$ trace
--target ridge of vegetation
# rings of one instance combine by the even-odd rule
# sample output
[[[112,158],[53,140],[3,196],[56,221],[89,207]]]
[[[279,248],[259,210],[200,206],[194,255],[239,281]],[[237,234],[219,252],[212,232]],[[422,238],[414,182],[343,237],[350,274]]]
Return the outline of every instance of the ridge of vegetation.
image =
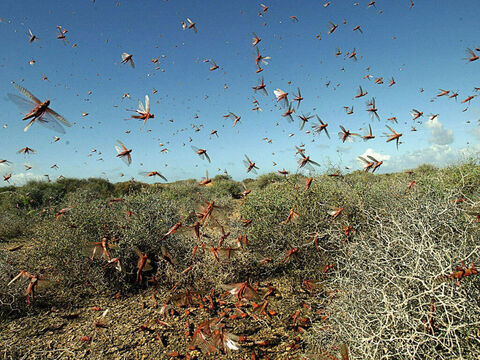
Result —
[[[20,326],[34,317],[58,319],[60,308],[76,318],[97,298],[112,313],[89,317],[90,327],[63,324],[82,345],[66,349],[64,358],[74,357],[91,345],[94,358],[108,355],[91,341],[105,345],[115,337],[114,324],[120,318],[119,301],[144,301],[143,307],[132,312],[146,311],[151,317],[144,325],[133,319],[133,329],[163,344],[156,350],[156,357],[179,356],[194,358],[212,357],[239,358],[284,354],[279,358],[339,358],[386,359],[428,358],[449,359],[474,359],[480,355],[480,282],[475,265],[479,261],[480,167],[475,160],[440,169],[425,165],[411,171],[380,175],[357,171],[343,176],[338,173],[315,176],[308,186],[304,176],[268,174],[238,183],[226,176],[217,176],[205,187],[192,180],[150,185],[132,181],[114,184],[100,179],[62,179],[53,183],[31,182],[21,187],[0,188],[0,343],[16,345],[15,351],[1,348],[4,358],[42,358],[40,348],[36,355],[19,345],[22,338],[10,339],[4,330]],[[262,332],[261,327],[278,328],[283,332]],[[183,337],[181,321],[191,324]],[[100,336],[104,325],[109,336]]]

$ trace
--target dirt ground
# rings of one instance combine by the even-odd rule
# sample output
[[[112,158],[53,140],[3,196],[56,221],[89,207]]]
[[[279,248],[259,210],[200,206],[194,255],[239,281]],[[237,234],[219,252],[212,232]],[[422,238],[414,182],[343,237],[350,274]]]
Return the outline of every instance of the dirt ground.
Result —
[[[253,310],[252,302],[244,300],[240,305],[234,296],[222,296],[219,290],[212,298],[213,302],[206,306],[201,303],[186,307],[172,305],[162,314],[163,303],[171,296],[168,292],[156,291],[153,287],[138,294],[127,296],[113,294],[109,296],[94,298],[69,309],[53,308],[46,310],[34,310],[29,315],[0,324],[0,359],[160,359],[183,358],[188,354],[193,359],[251,359],[253,352],[260,359],[302,359],[304,330],[308,329],[310,321],[321,321],[321,309],[311,308],[312,298],[302,285],[283,279],[278,279],[270,283],[276,290],[266,298],[268,304],[264,314]],[[196,349],[189,349],[194,328],[208,318],[223,316],[226,327],[230,333],[244,337],[240,350],[230,353],[205,354]],[[307,322],[293,322],[291,315],[301,309],[299,318],[308,318]],[[259,284],[259,290],[268,288],[263,284]],[[43,295],[39,291],[38,298]]]

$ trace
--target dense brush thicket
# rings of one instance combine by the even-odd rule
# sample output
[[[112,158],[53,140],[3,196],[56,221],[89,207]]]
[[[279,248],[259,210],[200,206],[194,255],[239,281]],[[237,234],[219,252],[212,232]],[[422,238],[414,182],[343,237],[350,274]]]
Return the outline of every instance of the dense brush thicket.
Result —
[[[402,358],[474,359],[480,356],[480,278],[475,273],[470,276],[457,275],[480,260],[479,229],[480,201],[480,167],[473,162],[441,169],[424,166],[410,172],[382,175],[355,172],[342,177],[317,176],[307,190],[304,177],[268,174],[241,184],[222,176],[215,178],[210,186],[198,186],[195,181],[185,181],[164,185],[149,185],[131,182],[113,185],[101,180],[62,180],[52,184],[34,182],[19,188],[6,188],[0,195],[0,238],[5,242],[26,238],[27,257],[5,250],[0,260],[0,310],[4,315],[26,310],[23,283],[6,284],[22,269],[50,280],[34,305],[39,306],[68,301],[100,291],[127,292],[149,286],[207,291],[222,284],[242,281],[265,282],[273,278],[289,278],[300,282],[307,279],[316,284],[315,299],[325,311],[324,321],[313,324],[306,336],[305,350],[307,358],[320,359],[325,350],[346,343],[353,359]],[[101,256],[92,256],[93,249],[104,237],[110,242],[109,259],[121,259],[121,271]],[[138,252],[148,256],[151,267],[141,273],[143,281],[137,281]],[[194,224],[201,219],[200,239],[195,235]],[[183,223],[178,231],[166,236],[172,225]],[[201,218],[210,204],[212,208],[211,217]]]

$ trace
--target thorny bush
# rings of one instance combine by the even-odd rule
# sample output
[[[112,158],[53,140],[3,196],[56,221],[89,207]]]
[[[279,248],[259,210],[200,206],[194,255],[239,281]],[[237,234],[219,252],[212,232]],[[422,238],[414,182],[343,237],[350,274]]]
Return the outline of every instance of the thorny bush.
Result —
[[[436,171],[436,178],[428,174],[417,181],[419,185],[405,192],[405,182],[396,180],[389,183],[390,195],[385,192],[379,197],[377,185],[365,190],[363,197],[371,199],[366,207],[357,209],[363,220],[362,231],[357,232],[353,241],[346,244],[343,248],[330,252],[329,241],[322,247],[335,261],[337,270],[331,274],[328,286],[336,292],[328,308],[329,315],[327,324],[316,324],[307,341],[311,349],[326,349],[341,342],[348,343],[353,358],[372,359],[410,359],[414,358],[457,359],[472,359],[480,356],[480,282],[478,277],[472,276],[457,280],[447,276],[457,269],[469,267],[480,259],[479,225],[466,210],[478,206],[478,193],[463,185],[469,182],[452,182],[452,176],[457,177],[462,168]]]

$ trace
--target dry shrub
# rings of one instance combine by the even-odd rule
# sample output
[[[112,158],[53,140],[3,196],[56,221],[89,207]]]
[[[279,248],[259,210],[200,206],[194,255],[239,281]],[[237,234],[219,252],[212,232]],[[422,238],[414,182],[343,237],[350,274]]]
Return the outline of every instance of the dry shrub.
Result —
[[[255,191],[250,194],[241,210],[242,218],[253,220],[246,231],[258,259],[272,258],[272,262],[263,268],[265,276],[283,274],[287,273],[304,278],[319,275],[319,268],[326,264],[326,259],[323,251],[319,251],[314,241],[316,235],[318,244],[324,242],[326,238],[330,239],[329,243],[332,249],[337,249],[345,239],[343,227],[362,223],[358,215],[363,204],[360,198],[353,192],[350,184],[342,179],[333,179],[323,176],[314,180],[309,190],[304,190],[304,182],[292,177],[281,183],[273,183]],[[292,209],[300,216],[291,221],[286,222],[287,217]],[[343,208],[342,212],[335,220],[330,212],[339,208]],[[295,248],[299,249],[292,257],[286,258],[288,251]]]
[[[372,359],[410,359],[414,358],[457,359],[472,359],[480,356],[480,280],[477,275],[462,279],[457,286],[455,281],[441,280],[440,276],[451,274],[462,259],[468,267],[479,259],[480,252],[478,223],[474,223],[465,210],[473,205],[470,196],[454,188],[446,188],[444,179],[419,179],[422,186],[406,191],[404,181],[388,183],[389,188],[396,197],[383,194],[359,211],[364,220],[363,231],[357,233],[353,241],[330,254],[335,260],[337,269],[330,278],[328,286],[338,291],[336,297],[330,304],[327,331],[324,323],[314,325],[307,342],[311,348],[324,349],[344,341],[348,344],[353,358]],[[457,198],[465,198],[465,205],[455,203]],[[374,195],[375,191],[370,190],[369,194]]]
[[[101,241],[103,237],[114,239],[119,237],[128,222],[128,218],[121,207],[116,204],[109,206],[107,200],[98,198],[96,193],[86,190],[80,190],[67,196],[65,202],[52,211],[47,213],[45,219],[36,226],[32,241],[35,247],[30,254],[29,271],[35,271],[39,269],[45,269],[50,277],[58,281],[57,287],[60,298],[68,294],[73,298],[77,295],[82,297],[87,296],[96,291],[121,288],[124,282],[122,274],[118,273],[111,267],[105,267],[105,259],[95,258],[90,260],[93,247],[92,243]],[[55,215],[57,211],[67,206],[71,208],[66,214],[55,220]],[[114,249],[112,255],[117,256]]]
[[[31,218],[31,214],[29,212],[29,206],[28,197],[14,190],[6,190],[1,192],[0,193],[0,242],[6,242],[12,239],[18,238],[27,233],[28,233],[28,222]]]
[[[13,277],[18,274],[19,270],[15,268],[15,254],[6,251],[1,253],[2,259],[0,262],[0,320],[7,318],[7,316],[20,311],[25,311],[26,307],[25,298],[25,287],[22,288],[18,283],[13,286],[7,285]]]
[[[192,258],[192,251],[195,245],[199,245],[191,230],[164,236],[173,225],[181,221],[186,229],[196,221],[196,213],[204,202],[197,192],[202,193],[207,201],[215,200],[220,209],[216,217],[229,231],[232,226],[228,217],[220,215],[231,210],[232,192],[224,190],[225,186],[206,188],[200,188],[192,182],[180,182],[171,187],[159,187],[143,188],[124,196],[123,200],[109,204],[108,198],[99,198],[97,192],[89,190],[80,190],[66,195],[62,203],[42,213],[42,219],[35,224],[27,261],[14,260],[4,272],[9,280],[23,269],[33,273],[40,271],[56,282],[57,297],[51,299],[52,303],[67,301],[72,303],[79,297],[87,297],[96,292],[111,291],[127,292],[149,285],[146,280],[139,284],[135,284],[139,251],[147,255],[154,268],[144,275],[145,279],[155,276],[155,285],[170,288],[175,284],[179,286],[213,287],[220,282],[247,272],[242,267],[251,267],[246,255],[238,253],[230,259],[217,263],[209,251],[210,247],[217,246],[220,235],[218,226],[213,221],[201,231],[209,237],[204,238],[205,254],[200,250],[197,257]],[[92,242],[100,242],[105,236],[113,246],[110,250],[110,258],[119,257],[125,271],[119,272],[112,266],[108,266],[105,258],[98,257],[90,259],[93,248]],[[7,298],[16,292],[16,285],[4,289]],[[63,208],[69,208],[67,212],[55,220],[56,213]],[[182,271],[192,265],[192,271],[185,275]],[[219,268],[224,277],[218,277]],[[232,236],[238,236],[236,231],[232,231]],[[20,299],[15,295],[14,303]]]
[[[22,217],[17,213],[13,213],[9,211],[0,211],[0,243],[9,241],[9,240],[21,237],[23,235],[28,223],[27,223],[25,215]]]

